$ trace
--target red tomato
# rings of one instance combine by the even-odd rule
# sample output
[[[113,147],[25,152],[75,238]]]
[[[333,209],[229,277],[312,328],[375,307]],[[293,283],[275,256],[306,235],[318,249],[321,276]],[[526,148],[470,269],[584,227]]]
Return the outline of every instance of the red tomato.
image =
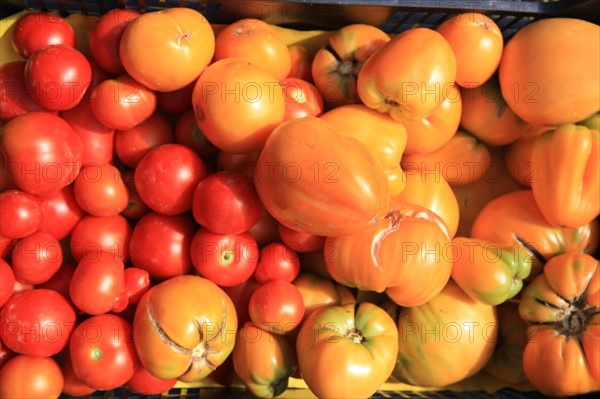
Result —
[[[176,90],[168,92],[157,92],[157,100],[159,108],[171,114],[181,114],[192,109],[192,94],[196,83],[195,80],[185,86]]]
[[[198,126],[193,108],[181,114],[176,123],[175,128],[175,142],[185,145],[191,148],[200,155],[204,159],[215,155],[220,151],[215,145],[210,142]]]
[[[251,319],[256,325],[265,330],[277,334],[284,335],[293,331],[301,322],[304,316],[305,310],[303,297],[297,287],[290,283],[282,280],[271,280],[258,287],[252,295],[249,302],[249,314]]]
[[[129,200],[127,206],[121,213],[126,218],[131,221],[136,221],[138,220],[150,211],[150,208],[143,202],[138,193],[135,187],[134,176],[134,171],[126,171],[122,177],[125,184],[127,188],[129,196]]]
[[[73,364],[70,356],[69,351],[65,351],[61,364],[61,368],[64,380],[63,394],[76,397],[90,395],[97,390],[88,386],[81,381],[75,374],[73,368]]]
[[[139,301],[145,292],[149,289],[150,285],[149,273],[142,269],[134,267],[127,267],[124,272],[124,291],[127,295],[128,303],[131,305],[136,305]]]
[[[74,183],[74,192],[75,198],[80,207],[90,215],[102,217],[116,216],[127,207],[128,201],[128,194],[126,186],[121,177],[120,171],[114,166],[110,164],[90,164],[83,167],[80,172]]]
[[[312,75],[311,70],[312,58],[308,51],[306,47],[299,45],[290,45],[288,47],[292,60],[292,65],[289,73],[287,77],[290,78],[299,78],[312,83]]]
[[[85,214],[76,201],[74,192],[73,185],[70,185],[52,194],[45,196],[39,198],[43,215],[43,219],[39,231],[49,233],[59,240],[66,238],[71,232],[75,226]]]
[[[227,294],[232,301],[235,307],[237,316],[238,326],[239,327],[243,326],[250,318],[248,305],[250,298],[254,292],[261,284],[252,276],[240,284],[232,286],[222,287],[223,291]]]
[[[276,219],[265,210],[263,209],[262,215],[258,222],[249,228],[248,231],[256,240],[259,248],[273,242],[280,241],[278,229],[279,224]]]
[[[278,231],[282,241],[291,249],[297,252],[313,252],[323,248],[326,237],[298,231],[288,227],[280,223],[278,225]]]
[[[1,309],[11,296],[13,292],[14,287],[15,279],[14,273],[11,267],[4,259],[0,259],[0,307]]]
[[[64,384],[63,374],[59,365],[52,357],[34,357],[22,355],[18,355],[9,360],[6,364],[0,371],[0,379],[2,383],[0,386],[0,397],[5,398],[27,398],[31,399],[52,398],[58,398],[63,390]]]
[[[53,290],[57,292],[70,301],[70,295],[69,291],[70,283],[76,268],[74,264],[65,262],[61,266],[57,272],[47,281],[37,286],[37,288],[41,288]]]
[[[16,356],[16,354],[8,348],[7,348],[5,344],[0,340],[0,371],[4,365],[11,359]]]
[[[16,116],[31,111],[45,111],[47,110],[37,103],[28,90],[25,84],[24,72],[26,63],[25,61],[13,61],[0,66],[0,122],[4,123]]]
[[[308,81],[296,78],[285,78],[279,82],[283,89],[284,97],[286,102],[285,107],[284,120],[299,118],[307,116],[320,116],[324,111],[324,103],[322,95],[316,87]]]
[[[91,65],[85,56],[73,47],[62,45],[51,45],[40,49],[31,54],[25,66],[25,82],[28,90],[34,94],[34,100],[43,107],[52,110],[65,110],[75,107],[83,98],[91,83],[92,73]]]
[[[30,112],[11,119],[3,128],[0,137],[0,146],[5,157],[6,165],[11,177],[19,188],[34,195],[46,195],[51,194],[65,187],[75,179],[81,166],[82,154],[82,143],[79,137],[65,120],[55,115],[45,112]]]
[[[38,357],[54,356],[66,347],[76,321],[76,314],[70,303],[61,295],[55,291],[38,288],[15,293],[7,302],[0,312],[0,323],[3,327],[0,331],[0,337],[9,349],[19,354]]]
[[[45,12],[33,12],[22,15],[15,24],[12,39],[12,45],[14,50],[22,57],[26,59],[39,49],[51,45],[63,45],[75,47],[76,43],[75,31],[67,20],[57,15]]]
[[[131,379],[123,386],[128,390],[132,392],[144,395],[159,395],[169,391],[174,386],[177,381],[177,378],[163,379],[156,377],[140,364]]]
[[[198,227],[189,214],[175,215],[165,215],[154,212],[150,212],[141,218],[134,227],[129,246],[129,251],[131,255],[131,261],[134,266],[148,272],[151,279],[156,281],[165,280],[178,275],[187,274],[192,271],[192,263],[190,253],[190,246],[194,235]]]
[[[119,53],[119,46],[121,38],[127,26],[137,18],[141,13],[130,9],[113,9],[102,15],[95,24],[90,33],[89,40],[89,46],[93,57],[100,66],[107,71],[115,75],[119,75],[125,73],[125,69],[121,61]]]
[[[284,244],[279,242],[268,244],[260,249],[259,256],[259,260],[255,271],[254,276],[258,282],[263,283],[272,280],[282,280],[292,283],[296,278],[300,271],[300,261],[296,252]]]
[[[59,270],[63,260],[63,253],[59,240],[48,233],[38,231],[18,241],[13,249],[11,260],[15,278],[24,283],[33,284],[40,284],[47,281]]]
[[[8,259],[17,240],[18,239],[9,238],[2,235],[0,235],[0,258],[4,259]]]
[[[202,160],[192,149],[180,144],[164,144],[148,152],[136,167],[134,178],[135,186],[141,198],[148,207],[157,212],[168,215],[177,215],[192,209],[194,191],[199,182],[206,176],[206,168]]]
[[[131,128],[149,118],[154,112],[157,106],[156,94],[151,90],[144,86],[127,75],[122,75],[118,78],[105,80],[96,86],[90,94],[90,100],[94,116],[103,124],[111,129],[120,130],[126,130]]]
[[[151,150],[163,144],[172,143],[174,140],[173,133],[173,129],[168,120],[162,115],[156,113],[147,119],[139,124],[129,129],[117,131],[115,137],[115,149],[120,161],[128,167],[135,168],[144,156]]]
[[[124,266],[123,261],[112,253],[108,252],[101,252],[96,256],[85,256],[78,264],[71,280],[69,291],[71,300],[78,309],[88,314],[95,315],[106,313],[112,310],[118,297],[124,291]]]
[[[0,229],[3,237],[12,238],[21,238],[29,235],[39,230],[42,225],[44,217],[39,199],[32,195],[20,190],[10,190],[0,193]]]
[[[259,250],[256,241],[248,232],[237,234],[215,234],[202,226],[194,236],[191,245],[191,254],[192,264],[199,273],[219,286],[232,286],[240,284],[247,280],[253,273],[258,262]]]
[[[194,192],[192,209],[195,220],[206,229],[218,234],[241,234],[257,223],[262,215],[263,207],[251,178],[232,172],[223,171],[211,174],[198,183]]]
[[[139,364],[139,360],[135,350],[133,333],[131,324],[119,316],[108,314],[104,314],[91,317],[81,322],[73,332],[69,348],[75,374],[83,383],[93,388],[103,390],[115,389],[130,380]]]
[[[101,251],[109,252],[121,259],[124,263],[128,261],[129,257],[129,243],[132,232],[132,228],[129,223],[123,216],[119,215],[107,217],[98,217],[90,215],[85,215],[77,224],[74,228],[71,234],[70,245],[71,252],[74,258],[77,262],[87,257],[92,259],[97,257]]]

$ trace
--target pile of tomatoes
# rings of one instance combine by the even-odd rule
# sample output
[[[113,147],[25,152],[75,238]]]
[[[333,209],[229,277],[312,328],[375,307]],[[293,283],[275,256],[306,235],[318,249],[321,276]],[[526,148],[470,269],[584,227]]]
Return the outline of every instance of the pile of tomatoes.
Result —
[[[94,20],[86,36],[78,36],[67,18],[41,12],[23,13],[9,36],[20,59],[0,66],[1,173],[0,191],[0,398],[81,396],[122,387],[141,394],[162,394],[177,384],[210,380],[225,385],[240,383],[255,397],[275,397],[285,392],[291,378],[300,378],[317,397],[370,397],[388,381],[432,388],[447,387],[475,376],[490,375],[506,386],[524,385],[552,396],[600,391],[600,272],[597,258],[600,206],[599,25],[573,18],[550,18],[530,23],[506,42],[494,20],[477,13],[460,14],[433,28],[416,27],[391,36],[373,25],[351,24],[331,32],[293,32],[250,17],[225,25],[211,25],[198,10],[177,7],[144,14],[118,8]]]

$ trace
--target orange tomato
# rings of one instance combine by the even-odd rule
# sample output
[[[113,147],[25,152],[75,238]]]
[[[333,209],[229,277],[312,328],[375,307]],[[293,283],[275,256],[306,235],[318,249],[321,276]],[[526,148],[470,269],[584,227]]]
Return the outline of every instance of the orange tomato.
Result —
[[[504,160],[507,171],[511,174],[512,178],[524,187],[530,188],[532,180],[538,178],[539,166],[532,161],[533,151],[533,147],[537,138],[536,136],[524,136],[511,143],[505,148],[504,155]]]
[[[304,318],[308,317],[312,312],[325,306],[334,305],[344,305],[356,302],[356,300],[350,289],[329,279],[310,272],[302,271],[292,283],[300,292],[304,301],[305,311]]]
[[[216,37],[214,59],[216,61],[227,58],[234,57],[240,57],[245,58],[253,64],[258,66],[264,69],[270,73],[278,80],[287,77],[291,69],[292,63],[290,52],[286,44],[272,27],[267,23],[261,20],[250,18],[244,18],[228,25],[220,31]]]
[[[457,68],[456,83],[463,87],[476,87],[481,85],[489,79],[497,69],[501,59],[504,42],[501,30],[493,20],[480,13],[471,12],[459,14],[443,22],[436,30],[444,36],[452,48],[456,57]]]
[[[288,48],[291,58],[291,68],[288,74],[287,78],[296,78],[304,80],[311,83],[313,82],[312,78],[311,67],[313,59],[306,48],[300,45],[289,45]]]

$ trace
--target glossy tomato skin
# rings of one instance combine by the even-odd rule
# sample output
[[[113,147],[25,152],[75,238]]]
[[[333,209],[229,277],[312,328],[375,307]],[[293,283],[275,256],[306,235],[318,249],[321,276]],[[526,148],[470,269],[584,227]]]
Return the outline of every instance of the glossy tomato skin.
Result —
[[[143,216],[134,226],[129,246],[129,250],[132,264],[136,267],[147,271],[152,281],[161,281],[178,275],[189,274],[192,270],[192,261],[190,251],[191,242],[198,228],[197,224],[191,219],[189,214],[176,215],[172,216],[151,212]]]
[[[134,337],[131,324],[121,317],[111,314],[104,314],[91,317],[79,323],[73,332],[69,346],[69,351],[73,364],[75,375],[85,384],[95,389],[107,390],[114,389],[126,383],[134,374],[139,363],[134,344]]]
[[[157,92],[157,100],[159,109],[173,115],[179,115],[192,109],[192,96],[195,85],[195,80],[185,86],[176,90],[168,92]]]
[[[131,168],[135,168],[144,156],[152,149],[161,145],[174,142],[174,138],[173,129],[168,120],[160,114],[156,113],[147,119],[134,127],[126,130],[120,130],[116,132],[115,139],[115,150],[117,155],[122,163]]]
[[[14,189],[0,192],[0,225],[3,237],[12,238],[21,238],[29,235],[39,230],[42,225],[44,218],[41,205],[38,198],[21,190]]]
[[[279,224],[276,219],[265,210],[263,209],[260,219],[253,225],[249,228],[248,232],[252,235],[257,242],[259,248],[273,242],[279,241],[280,237],[278,232],[278,228]]]
[[[124,387],[131,392],[138,393],[144,395],[159,395],[169,391],[174,386],[177,381],[177,378],[165,379],[161,379],[154,376],[146,369],[141,365],[138,366],[134,374]]]
[[[233,302],[235,307],[238,321],[238,325],[239,327],[243,326],[246,322],[251,321],[249,314],[248,304],[251,296],[256,289],[261,285],[253,276],[252,276],[242,283],[234,286],[226,286],[222,287],[223,291],[228,295]]]
[[[11,119],[3,128],[0,142],[9,172],[16,185],[24,191],[34,195],[48,195],[60,190],[72,182],[76,177],[80,170],[82,158],[82,141],[66,121],[58,116],[45,112],[30,112]]]
[[[74,273],[76,266],[75,264],[68,262],[64,262],[59,269],[50,279],[43,283],[38,285],[37,288],[43,288],[53,290],[59,293],[65,298],[72,303],[70,296],[69,290],[70,282]]]
[[[199,182],[194,191],[192,209],[195,221],[207,229],[218,234],[241,234],[257,223],[262,215],[263,207],[251,178],[232,172],[223,171],[210,174]]]
[[[258,264],[254,272],[255,278],[261,283],[271,280],[282,280],[292,283],[296,278],[300,271],[300,261],[296,252],[281,242],[272,242],[260,248]]]
[[[33,357],[25,355],[17,355],[10,360],[0,370],[0,378],[3,382],[0,388],[0,397],[7,398],[24,398],[39,399],[52,397],[56,398],[60,396],[63,390],[64,384],[64,379],[59,364],[51,357]]]
[[[322,277],[313,273],[305,271],[301,271],[292,284],[300,291],[304,302],[305,312],[305,319],[314,311],[322,307],[333,305],[345,305],[355,303],[356,299],[350,290],[346,287],[336,283],[330,279]]]
[[[318,397],[371,397],[389,377],[394,367],[398,348],[398,331],[394,324],[394,320],[381,308],[371,303],[363,303],[357,306],[353,304],[341,306],[328,306],[315,311],[305,320],[299,332],[296,347],[300,372],[311,391]]]
[[[75,31],[68,21],[60,16],[45,12],[31,12],[24,15],[18,19],[15,25],[12,38],[12,48],[22,57],[26,59],[30,57],[35,51],[49,45],[66,45],[74,48],[76,44],[76,40]]]
[[[171,143],[158,146],[146,154],[135,169],[134,178],[135,186],[141,198],[148,207],[157,212],[167,215],[174,215],[181,214],[192,209],[194,191],[199,182],[207,176],[207,169],[202,159],[191,149],[183,145]]]
[[[252,276],[257,264],[259,256],[259,250],[255,239],[247,231],[239,234],[220,234],[212,232],[204,227],[200,227],[193,237],[190,248],[191,260],[195,269],[203,276],[220,286],[234,286],[242,283]]]
[[[90,85],[92,77],[92,70],[89,62],[83,54],[74,48],[66,45],[51,45],[38,50],[30,56],[25,67],[25,81],[29,92],[36,93],[34,97],[37,103],[47,109],[54,110],[65,110],[75,107],[83,98]]]
[[[24,73],[26,61],[14,61],[3,64],[0,68],[0,122],[4,123],[16,116],[31,111],[48,111],[36,102],[34,98],[28,90],[25,83],[25,77]]]
[[[139,16],[124,32],[119,44],[119,50],[120,58],[127,72],[137,81],[153,90],[164,92],[170,92],[181,88],[192,82],[209,63],[214,55],[215,43],[214,34],[207,19],[199,12],[190,8],[182,7],[172,7],[157,12],[147,13]]]
[[[106,163],[104,164],[90,164],[83,167],[73,184],[75,198],[81,209],[90,215],[101,217],[115,216],[119,214],[127,207],[128,201],[128,192],[119,170],[111,164]]]
[[[55,291],[37,288],[16,293],[10,298],[0,312],[0,320],[3,327],[0,333],[0,337],[7,347],[16,353],[36,357],[46,357],[55,355],[67,346],[75,324],[76,318],[75,312],[71,304],[61,295]]]
[[[77,224],[72,231],[69,243],[72,255],[77,262],[85,258],[95,259],[102,252],[108,252],[120,259],[125,263],[129,260],[129,242],[131,238],[132,228],[128,221],[123,216],[119,215],[107,217],[98,217],[90,215],[85,215]]]
[[[135,347],[140,357],[141,363],[149,372],[159,378],[167,379],[176,378],[183,381],[194,381],[206,377],[230,355],[234,345],[237,332],[237,320],[235,308],[231,300],[224,291],[215,284],[202,277],[189,275],[175,277],[155,285],[143,295],[136,309],[134,319]]]
[[[38,231],[18,241],[12,251],[11,262],[16,279],[24,283],[37,285],[47,281],[58,271],[62,264],[63,260],[63,251],[59,241],[55,237],[48,233]]]
[[[305,311],[303,298],[297,287],[287,281],[281,280],[269,280],[258,287],[251,296],[248,304],[250,317],[257,327],[274,334],[283,335],[289,334],[297,328],[301,323],[304,317]]]
[[[64,380],[63,393],[64,394],[72,396],[82,396],[89,395],[95,392],[97,389],[90,387],[81,381],[75,374],[72,361],[68,350],[61,354],[62,360],[60,365]]]
[[[176,123],[174,131],[174,139],[176,143],[185,145],[191,148],[199,154],[203,159],[207,159],[216,155],[220,150],[210,142],[198,126],[193,109],[189,109],[181,114]]]
[[[286,103],[285,106],[284,120],[294,119],[309,116],[320,116],[324,111],[324,101],[321,94],[313,84],[303,79],[289,77],[281,80],[283,90]]]
[[[325,240],[325,236],[320,236],[308,233],[301,232],[290,228],[279,222],[277,228],[281,241],[291,249],[297,252],[313,252],[323,248]]]
[[[85,213],[78,204],[75,198],[73,185],[69,185],[61,190],[46,196],[39,197],[43,214],[43,220],[39,231],[49,233],[60,241],[68,236],[79,221],[85,214]]]
[[[14,273],[11,267],[4,259],[0,259],[0,310],[8,300],[12,294],[14,288],[15,278]]]

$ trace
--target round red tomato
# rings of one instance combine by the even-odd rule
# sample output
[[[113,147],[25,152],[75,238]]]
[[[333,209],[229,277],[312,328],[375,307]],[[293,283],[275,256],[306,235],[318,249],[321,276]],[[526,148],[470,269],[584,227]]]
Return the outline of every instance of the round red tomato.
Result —
[[[76,315],[72,306],[62,295],[52,290],[38,288],[15,293],[7,302],[0,312],[0,323],[3,327],[0,331],[0,337],[7,347],[16,353],[30,356],[41,357],[53,356],[63,350],[67,345],[76,321]]]
[[[283,90],[285,101],[285,109],[284,120],[299,118],[307,116],[320,116],[324,111],[324,103],[322,95],[316,87],[308,81],[296,78],[286,78],[280,81]]]
[[[27,89],[25,82],[24,72],[26,63],[25,61],[13,61],[0,66],[0,122],[4,123],[16,116],[31,111],[46,111],[43,107],[36,102]]]
[[[0,386],[0,397],[5,398],[28,398],[32,399],[53,398],[57,398],[61,395],[64,385],[63,375],[60,367],[56,361],[50,357],[34,357],[23,355],[18,355],[9,360],[0,370],[0,379],[2,383]]]
[[[12,36],[12,47],[20,56],[26,59],[39,49],[51,45],[63,45],[75,47],[76,43],[76,38],[74,30],[67,20],[55,14],[44,12],[32,12],[25,14],[19,18],[15,24]]]
[[[250,320],[248,305],[250,298],[253,293],[261,284],[252,276],[239,285],[229,286],[222,287],[223,291],[227,294],[232,301],[235,307],[237,316],[238,326],[240,327]]]
[[[164,379],[159,378],[153,375],[145,368],[140,364],[132,377],[125,385],[126,389],[135,393],[146,395],[159,395],[169,391],[174,386],[177,380],[176,378]]]
[[[192,209],[195,220],[201,225],[212,232],[220,234],[241,234],[257,223],[262,215],[263,207],[257,193],[252,179],[234,172],[223,171],[211,174],[198,183],[194,192]]]
[[[85,165],[74,182],[74,192],[75,198],[80,207],[90,215],[102,217],[116,216],[126,208],[128,203],[128,192],[119,170],[111,164],[94,164]]]
[[[298,231],[286,226],[286,225],[279,223],[278,228],[279,235],[284,244],[285,244],[291,249],[297,252],[313,252],[323,248],[326,237]]]
[[[33,284],[40,284],[49,280],[61,267],[63,260],[63,253],[59,240],[48,233],[38,231],[18,241],[15,246],[12,252],[11,262],[15,278],[24,283]]]
[[[265,245],[261,248],[259,254],[259,260],[254,275],[257,281],[264,283],[271,280],[282,280],[292,283],[296,278],[300,271],[300,261],[298,256],[294,250],[280,242],[276,242]]]
[[[192,95],[195,85],[195,80],[185,86],[176,90],[168,92],[157,92],[157,97],[158,107],[162,110],[175,115],[181,114],[192,109]]]
[[[1,309],[13,293],[15,278],[14,273],[11,267],[4,259],[0,259],[0,307]]]
[[[211,157],[217,154],[219,150],[215,145],[210,142],[198,126],[193,108],[180,115],[175,126],[175,142],[185,145],[191,148],[204,158]]]
[[[85,384],[95,389],[106,390],[114,389],[126,383],[134,374],[139,364],[139,361],[134,344],[134,338],[131,324],[121,317],[111,314],[104,314],[93,316],[81,322],[74,330],[70,342],[69,349],[75,375]]]
[[[194,236],[191,245],[191,257],[193,265],[199,273],[219,286],[232,286],[240,284],[247,280],[253,273],[257,265],[259,249],[255,239],[247,232],[236,234],[215,234],[202,226]]]
[[[135,187],[134,176],[134,171],[128,170],[123,174],[123,180],[127,188],[129,196],[129,200],[127,206],[121,213],[126,218],[131,221],[136,221],[152,210],[143,202],[138,193]]]
[[[0,193],[0,229],[2,232],[2,236],[9,238],[21,238],[29,235],[39,230],[42,225],[44,217],[39,199],[32,195],[20,190],[8,190]]]
[[[69,291],[70,283],[76,267],[73,263],[64,262],[59,269],[50,279],[43,283],[37,286],[37,288],[41,288],[53,290],[57,292],[70,301],[70,295]]]
[[[172,127],[168,120],[160,114],[156,113],[147,119],[139,124],[129,129],[117,131],[115,137],[115,149],[120,161],[128,167],[135,168],[144,156],[151,150],[163,144],[172,143],[174,140]]]
[[[61,240],[67,237],[85,213],[78,204],[75,198],[73,185],[69,185],[61,190],[47,196],[39,197],[43,214],[43,219],[39,231],[49,233],[57,239]]]
[[[109,252],[121,259],[124,263],[128,261],[129,257],[129,242],[132,232],[132,228],[129,223],[124,217],[120,215],[105,217],[98,217],[90,215],[85,215],[77,224],[72,231],[69,244],[74,259],[78,262],[84,258],[88,258],[93,259],[99,256],[99,252]]]
[[[281,280],[272,280],[264,283],[255,290],[250,299],[249,304],[249,314],[252,321],[259,327],[267,331],[277,334],[284,335],[290,333],[299,326],[304,316],[305,310],[303,297],[297,287],[287,281]]]
[[[75,374],[73,369],[73,365],[68,351],[65,351],[61,363],[61,368],[64,380],[63,394],[76,397],[90,395],[97,390],[90,387],[83,383]]]

